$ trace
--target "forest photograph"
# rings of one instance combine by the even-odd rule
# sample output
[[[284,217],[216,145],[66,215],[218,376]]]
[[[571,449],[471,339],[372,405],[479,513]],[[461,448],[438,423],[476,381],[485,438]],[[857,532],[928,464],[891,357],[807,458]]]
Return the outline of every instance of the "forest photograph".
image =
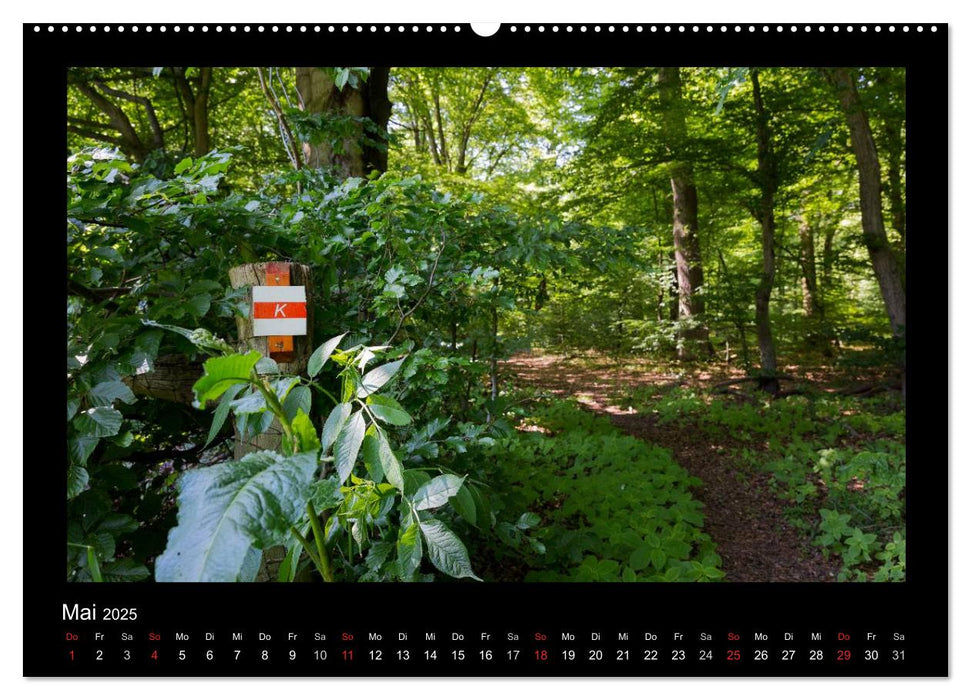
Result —
[[[895,67],[134,67],[71,67],[66,94],[67,353],[66,578],[68,582],[580,582],[901,582],[906,580],[906,74]]]

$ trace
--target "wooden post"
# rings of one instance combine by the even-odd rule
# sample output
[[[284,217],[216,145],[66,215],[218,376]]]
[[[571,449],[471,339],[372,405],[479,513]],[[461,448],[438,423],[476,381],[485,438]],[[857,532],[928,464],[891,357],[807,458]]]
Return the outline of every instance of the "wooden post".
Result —
[[[266,357],[274,355],[280,370],[284,374],[299,375],[305,371],[309,357],[313,350],[313,291],[310,267],[302,264],[273,262],[243,264],[229,270],[231,286],[235,289],[246,288],[245,307],[248,312],[245,317],[236,316],[238,347],[240,351],[257,350]],[[307,336],[292,336],[292,351],[287,341],[277,337],[253,336],[252,301],[252,286],[276,286],[285,281],[282,277],[285,268],[289,268],[289,284],[295,286],[305,286],[307,298]],[[269,429],[263,434],[242,439],[237,432],[233,458],[239,459],[248,453],[259,450],[279,450],[282,438],[282,429],[278,421],[274,420]],[[280,565],[286,554],[284,547],[274,547],[264,551],[257,581],[275,581]],[[277,343],[283,343],[283,347],[277,347]]]

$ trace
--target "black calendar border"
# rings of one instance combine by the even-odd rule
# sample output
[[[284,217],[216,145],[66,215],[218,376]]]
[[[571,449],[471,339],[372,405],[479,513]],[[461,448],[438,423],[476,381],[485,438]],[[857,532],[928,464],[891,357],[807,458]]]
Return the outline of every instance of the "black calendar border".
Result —
[[[544,629],[665,630],[796,629],[905,631],[911,657],[905,668],[825,668],[822,675],[948,675],[948,373],[941,353],[947,353],[946,269],[948,146],[948,26],[926,25],[848,25],[765,25],[701,24],[588,24],[504,25],[494,37],[478,37],[468,25],[390,25],[366,23],[327,24],[201,25],[154,25],[103,34],[103,25],[24,25],[25,201],[25,312],[24,355],[34,367],[63,367],[64,327],[45,319],[62,317],[67,280],[37,279],[36,234],[63,230],[63,209],[63,173],[56,166],[65,156],[66,69],[81,57],[98,56],[100,65],[158,65],[165,56],[199,65],[255,65],[270,56],[279,65],[317,65],[329,53],[366,65],[897,65],[907,69],[907,211],[913,224],[907,259],[909,307],[907,447],[908,568],[906,583],[778,584],[334,584],[328,587],[293,584],[67,584],[60,554],[67,520],[60,501],[65,490],[66,436],[58,427],[44,428],[44,446],[61,436],[53,460],[31,446],[24,457],[24,673],[29,676],[76,675],[59,656],[63,646],[62,604],[138,607],[141,620],[131,626],[141,634],[158,625],[211,626],[216,629],[286,627],[277,620],[292,620],[299,628],[410,629],[515,629],[529,635]],[[392,675],[621,675],[632,671],[560,667],[492,670],[478,665],[393,670]],[[286,667],[209,669],[200,664],[181,671],[138,666],[117,675],[288,675]],[[43,389],[25,391],[25,426],[36,426],[52,407],[45,397],[52,382],[44,378]],[[814,675],[820,670],[747,665],[739,675]],[[66,249],[52,245],[43,267],[66,266]],[[692,668],[687,675],[736,675],[721,667],[708,671]],[[356,668],[333,675],[386,674],[381,670]],[[36,432],[25,432],[24,446],[38,445]]]

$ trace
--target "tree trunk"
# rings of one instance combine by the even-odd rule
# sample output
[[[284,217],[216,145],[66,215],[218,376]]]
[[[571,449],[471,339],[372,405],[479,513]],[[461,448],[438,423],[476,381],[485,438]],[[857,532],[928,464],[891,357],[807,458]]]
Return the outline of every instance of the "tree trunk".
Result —
[[[277,362],[282,373],[295,375],[303,373],[313,349],[313,293],[310,266],[290,263],[291,284],[295,286],[305,286],[307,294],[307,336],[294,336],[294,354],[288,362]],[[246,454],[259,450],[279,450],[282,438],[282,428],[275,418],[269,429],[260,435],[252,436],[241,436],[237,430],[234,451],[234,459],[240,459]],[[230,268],[229,275],[232,289],[248,288],[246,308],[252,308],[252,286],[265,285],[267,281],[267,266],[271,263],[254,263]],[[240,351],[256,350],[266,357],[271,356],[267,337],[253,336],[253,323],[250,317],[236,316],[238,346]],[[281,563],[286,555],[286,549],[282,545],[264,550],[257,581],[276,581]]]
[[[860,189],[860,204],[862,216],[863,236],[880,289],[894,336],[903,337],[906,322],[905,293],[896,259],[887,238],[882,211],[880,165],[868,118],[864,110],[852,76],[847,68],[834,68],[825,72],[835,87],[849,128],[852,146],[858,164]]]
[[[800,241],[800,263],[802,274],[802,302],[804,316],[808,319],[815,319],[821,314],[821,310],[818,295],[817,275],[816,268],[814,235],[807,215],[803,213],[800,217],[798,230]]]
[[[903,198],[902,170],[903,144],[901,136],[902,122],[896,118],[888,118],[884,126],[885,135],[888,146],[887,152],[888,158],[888,194],[893,228],[900,234],[902,246],[906,246],[906,225],[905,206]]]
[[[297,67],[296,72],[296,84],[302,109],[309,112],[353,119],[355,123],[349,135],[319,142],[303,144],[304,162],[308,168],[333,168],[341,179],[352,177],[363,177],[373,170],[383,171],[387,169],[386,127],[392,108],[387,92],[389,69],[385,67],[372,68],[367,80],[358,82],[356,88],[347,83],[342,89],[338,89],[329,70],[315,67]],[[377,131],[365,128],[365,118],[374,123]]]
[[[710,355],[709,333],[704,318],[704,302],[701,292],[703,284],[703,272],[698,234],[698,197],[691,164],[674,160],[670,165],[673,202],[673,234],[678,292],[678,317],[680,321],[678,351],[680,360]],[[665,140],[676,149],[682,148],[687,136],[679,67],[663,67],[659,69],[658,86],[664,110],[663,132]]]
[[[806,340],[808,345],[818,348],[822,341],[821,329],[824,313],[818,289],[816,258],[814,234],[807,213],[801,212],[799,219],[798,231],[800,242],[800,262],[802,282],[802,300],[803,314],[807,322]]]
[[[763,261],[762,272],[756,294],[756,324],[762,375],[760,387],[774,396],[779,390],[776,353],[770,320],[770,298],[774,284],[775,272],[774,244],[775,238],[774,198],[777,188],[777,173],[768,126],[768,119],[763,103],[757,69],[751,69],[751,78],[753,89],[753,98],[756,115],[756,132],[758,147],[758,176],[761,192],[758,213],[761,230],[762,255]]]
[[[723,278],[728,291],[729,306],[731,310],[733,323],[739,336],[743,365],[747,370],[750,365],[749,349],[747,335],[747,331],[745,325],[745,313],[739,306],[737,300],[738,298],[721,249],[717,249],[717,253]]]
[[[199,87],[195,94],[193,111],[194,129],[194,156],[199,157],[208,153],[211,147],[210,142],[209,119],[209,98],[211,83],[212,67],[201,67],[200,72]]]
[[[209,100],[212,78],[212,67],[200,67],[198,78],[187,78],[188,67],[177,67],[172,69],[179,100],[185,112],[184,117],[188,125],[191,136],[194,156],[198,157],[207,154],[211,147],[209,128]],[[196,83],[193,91],[192,83]]]
[[[103,113],[107,116],[112,127],[119,133],[119,137],[110,139],[80,128],[74,124],[68,123],[68,130],[86,137],[106,140],[117,145],[124,154],[136,162],[142,162],[149,153],[153,150],[152,146],[144,142],[122,108],[105,96],[106,86],[102,83],[95,82],[93,86],[84,82],[77,85],[78,90],[84,95]],[[95,86],[101,89],[100,93]]]

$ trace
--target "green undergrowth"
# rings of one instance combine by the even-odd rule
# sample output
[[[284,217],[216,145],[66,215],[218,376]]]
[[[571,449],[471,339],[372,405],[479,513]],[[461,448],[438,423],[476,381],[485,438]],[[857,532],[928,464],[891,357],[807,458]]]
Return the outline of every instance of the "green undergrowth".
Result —
[[[525,555],[528,569],[521,572],[525,581],[710,581],[722,579],[721,561],[709,536],[702,530],[704,523],[702,504],[693,498],[688,488],[701,484],[674,461],[668,451],[620,433],[608,420],[586,412],[570,401],[554,401],[533,411],[512,436],[497,441],[474,456],[487,481],[496,489],[492,503],[509,520],[522,513],[511,532],[498,531],[504,546]]]
[[[703,437],[736,465],[768,473],[775,493],[788,501],[787,518],[827,554],[838,556],[842,564],[840,581],[902,581],[905,577],[906,556],[905,499],[905,418],[900,396],[890,393],[864,398],[824,393],[771,400],[755,393],[747,398],[709,396],[695,389],[677,388],[659,397],[649,389],[634,390],[622,400],[643,413],[654,413],[659,425],[675,425]]]

